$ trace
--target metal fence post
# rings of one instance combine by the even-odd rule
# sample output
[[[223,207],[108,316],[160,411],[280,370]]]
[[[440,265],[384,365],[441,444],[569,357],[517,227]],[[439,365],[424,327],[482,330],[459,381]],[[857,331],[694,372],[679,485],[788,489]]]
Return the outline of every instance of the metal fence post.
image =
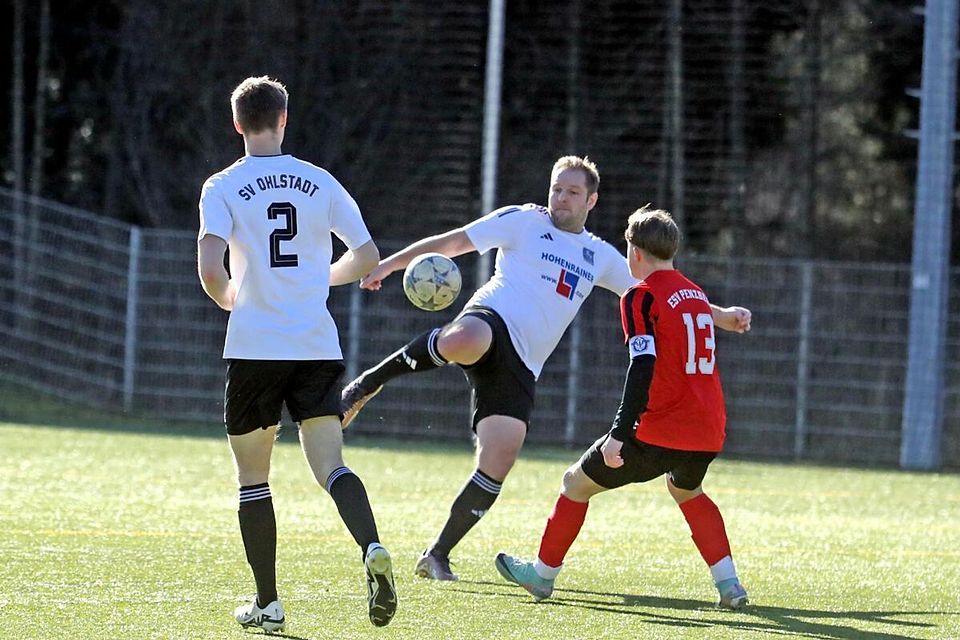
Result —
[[[798,345],[797,349],[795,433],[794,442],[794,458],[798,460],[804,456],[806,447],[807,433],[807,405],[809,390],[809,358],[813,279],[813,264],[809,261],[804,261],[800,266],[800,291],[801,295],[798,324]]]
[[[349,308],[347,351],[345,364],[346,372],[346,380],[354,380],[359,373],[360,334],[362,330],[361,320],[362,312],[362,291],[358,284],[351,285]]]
[[[136,352],[137,338],[137,314],[139,289],[138,285],[141,242],[141,229],[133,225],[130,229],[129,242],[129,253],[127,277],[126,311],[124,351],[123,380],[123,405],[125,411],[130,411],[133,407],[135,384]]]
[[[576,316],[571,327],[569,347],[569,362],[566,395],[566,414],[564,442],[571,445],[575,439],[577,414],[577,401],[580,388],[580,362],[579,355],[581,339],[581,321]]]

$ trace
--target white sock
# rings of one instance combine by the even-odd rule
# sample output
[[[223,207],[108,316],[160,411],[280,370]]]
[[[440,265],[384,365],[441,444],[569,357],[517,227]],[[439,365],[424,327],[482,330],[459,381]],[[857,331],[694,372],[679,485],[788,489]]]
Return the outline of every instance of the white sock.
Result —
[[[561,567],[551,567],[542,562],[538,557],[534,563],[534,569],[540,577],[546,580],[554,580],[560,572]]]
[[[733,579],[737,578],[735,566],[731,556],[728,555],[709,568],[715,583],[719,583],[724,580]]]

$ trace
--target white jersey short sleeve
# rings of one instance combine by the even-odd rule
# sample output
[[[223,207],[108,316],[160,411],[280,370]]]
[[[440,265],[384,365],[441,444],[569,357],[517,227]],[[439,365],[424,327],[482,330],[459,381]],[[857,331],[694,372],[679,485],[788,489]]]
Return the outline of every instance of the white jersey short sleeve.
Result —
[[[327,306],[333,250],[331,232],[353,250],[371,239],[356,202],[329,172],[288,155],[273,156],[247,156],[205,181],[199,205],[200,225],[198,239],[210,234],[225,239],[229,247],[231,278],[237,287],[237,298],[229,319],[223,354],[225,358],[264,360],[336,360],[342,358],[337,328]]]
[[[504,320],[518,355],[535,376],[539,377],[545,362],[595,286],[601,286],[620,294],[637,281],[631,278],[628,286],[622,274],[629,276],[625,259],[613,246],[585,230],[579,233],[565,232],[554,226],[546,208],[528,204],[499,209],[462,228],[480,253],[498,247],[494,276],[472,296],[465,307],[481,305],[494,309]]]

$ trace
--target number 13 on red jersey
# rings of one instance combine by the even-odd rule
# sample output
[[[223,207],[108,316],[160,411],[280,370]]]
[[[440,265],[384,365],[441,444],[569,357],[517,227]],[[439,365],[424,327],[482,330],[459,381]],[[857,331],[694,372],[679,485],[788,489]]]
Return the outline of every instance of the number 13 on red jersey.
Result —
[[[689,313],[682,313],[682,317],[687,333],[687,356],[685,366],[685,373],[693,375],[698,373],[708,375],[713,373],[715,366],[715,340],[714,325],[712,315],[708,313],[700,313],[695,316]],[[697,339],[698,329],[702,337],[701,341]]]

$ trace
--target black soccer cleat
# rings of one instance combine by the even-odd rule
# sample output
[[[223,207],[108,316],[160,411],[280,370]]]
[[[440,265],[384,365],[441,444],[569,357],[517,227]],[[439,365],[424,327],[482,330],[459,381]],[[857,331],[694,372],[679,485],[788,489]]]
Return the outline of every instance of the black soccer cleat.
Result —
[[[361,378],[357,378],[346,386],[341,393],[341,411],[342,413],[341,424],[342,429],[346,429],[366,403],[376,395],[383,389],[382,385],[371,391],[366,391],[361,385]]]

